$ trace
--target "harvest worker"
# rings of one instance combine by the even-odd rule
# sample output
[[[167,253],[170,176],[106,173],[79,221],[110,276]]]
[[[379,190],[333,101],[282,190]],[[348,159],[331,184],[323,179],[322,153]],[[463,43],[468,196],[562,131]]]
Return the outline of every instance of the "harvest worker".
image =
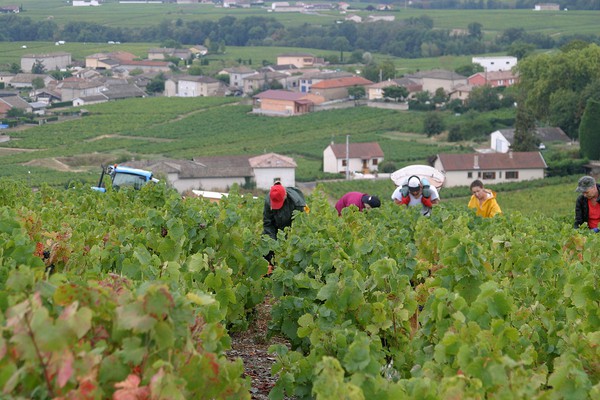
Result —
[[[428,180],[425,178],[421,179],[417,176],[412,176],[407,179],[403,185],[396,188],[391,197],[398,205],[415,206],[422,205],[421,214],[425,216],[430,216],[433,205],[439,203],[439,195],[436,188],[430,185]]]
[[[267,235],[276,240],[278,231],[291,226],[295,211],[303,211],[308,212],[309,210],[306,204],[303,193],[298,189],[294,187],[284,187],[278,180],[270,189],[270,191],[265,200],[263,212],[263,234]],[[269,263],[269,274],[272,270],[272,259],[274,255],[272,250],[264,257]]]
[[[485,189],[483,184],[480,180],[476,180],[471,183],[470,188],[472,195],[468,204],[468,207],[476,210],[476,215],[486,218],[489,218],[502,213],[501,209],[496,200],[496,193],[489,189]]]
[[[593,177],[589,176],[584,176],[579,179],[576,191],[577,192],[581,193],[576,200],[575,211],[575,228],[579,228],[583,223],[587,223],[589,229],[597,233],[600,231],[599,227],[600,217],[600,185],[598,185]]]
[[[364,209],[367,209],[380,207],[381,203],[379,198],[376,196],[372,196],[368,194],[360,192],[348,192],[341,197],[337,202],[335,206],[336,210],[338,211],[338,215],[341,215],[342,209],[353,205],[357,207],[360,212]]]

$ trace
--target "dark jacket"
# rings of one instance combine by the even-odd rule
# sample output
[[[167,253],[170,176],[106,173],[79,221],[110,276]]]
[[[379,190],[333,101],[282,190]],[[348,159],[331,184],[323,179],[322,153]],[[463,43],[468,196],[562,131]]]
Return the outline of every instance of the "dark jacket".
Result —
[[[588,200],[581,193],[576,200],[575,213],[575,220],[574,227],[579,228],[583,223],[587,223],[589,218],[589,213]],[[597,186],[600,194],[600,186],[598,183]],[[598,199],[600,203],[600,196]]]
[[[281,209],[276,210],[272,210],[269,194],[266,196],[264,205],[263,216],[263,234],[268,235],[273,239],[277,239],[277,234],[278,230],[282,230],[286,227],[291,226],[294,211],[304,211],[306,206],[304,196],[300,190],[294,187],[286,187],[287,196]]]

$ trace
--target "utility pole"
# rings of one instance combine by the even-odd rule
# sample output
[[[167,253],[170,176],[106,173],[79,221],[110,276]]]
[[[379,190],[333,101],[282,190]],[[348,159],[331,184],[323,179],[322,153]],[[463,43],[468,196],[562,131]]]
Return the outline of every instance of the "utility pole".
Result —
[[[350,135],[346,135],[346,180],[349,180],[350,176],[349,165],[349,139]]]

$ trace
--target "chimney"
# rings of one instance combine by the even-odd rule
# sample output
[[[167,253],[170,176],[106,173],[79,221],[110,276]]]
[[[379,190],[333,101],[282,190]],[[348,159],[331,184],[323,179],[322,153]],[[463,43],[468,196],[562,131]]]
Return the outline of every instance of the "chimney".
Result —
[[[508,153],[509,159],[513,159],[513,153],[510,149]]]
[[[479,166],[479,162],[478,155],[474,155],[474,162],[473,167],[474,169],[478,169],[480,168]]]

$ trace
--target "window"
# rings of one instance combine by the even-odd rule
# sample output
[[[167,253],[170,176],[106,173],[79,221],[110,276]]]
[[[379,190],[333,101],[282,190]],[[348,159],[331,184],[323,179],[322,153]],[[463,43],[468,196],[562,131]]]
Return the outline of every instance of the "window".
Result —
[[[482,179],[486,180],[495,179],[496,177],[496,173],[494,172],[483,172],[482,175]]]
[[[342,165],[343,167],[347,166],[347,161],[346,159],[342,159]]]
[[[378,159],[376,158],[372,160],[372,165],[374,166],[378,165]]]
[[[506,179],[517,179],[519,178],[518,173],[518,171],[506,171],[505,175]]]
[[[467,176],[470,180],[471,179],[473,174],[471,173],[473,172],[468,172]]]

